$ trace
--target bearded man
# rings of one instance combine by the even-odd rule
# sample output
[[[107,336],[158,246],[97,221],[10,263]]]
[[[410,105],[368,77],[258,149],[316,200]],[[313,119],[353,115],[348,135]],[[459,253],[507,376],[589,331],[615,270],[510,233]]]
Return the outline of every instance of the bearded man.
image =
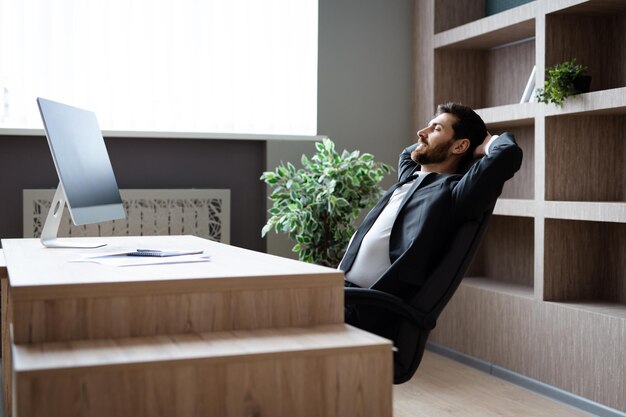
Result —
[[[480,219],[495,203],[502,190],[503,184],[519,170],[522,160],[522,150],[518,147],[512,134],[490,135],[482,119],[471,108],[455,103],[448,103],[437,106],[437,114],[426,127],[417,132],[417,142],[400,153],[398,170],[399,182],[389,189],[367,216],[352,238],[339,267],[345,274],[345,286],[372,288],[409,300],[418,292],[424,280],[445,254],[446,244],[462,224],[473,219]],[[350,320],[350,306],[346,306],[346,322]]]

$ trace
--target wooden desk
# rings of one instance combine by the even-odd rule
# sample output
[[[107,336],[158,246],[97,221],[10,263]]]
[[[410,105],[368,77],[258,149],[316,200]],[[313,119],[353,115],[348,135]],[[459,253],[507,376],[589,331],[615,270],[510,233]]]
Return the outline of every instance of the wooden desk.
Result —
[[[133,250],[138,247],[168,247],[200,249],[211,255],[211,262],[152,266],[119,267],[70,262],[86,252],[82,249],[46,249],[35,239],[4,239],[2,243],[9,273],[6,322],[12,325],[12,335],[3,331],[3,361],[6,399],[18,416],[98,416],[187,415],[234,416],[249,415],[296,416],[391,415],[391,343],[343,324],[343,274],[339,271],[229,246],[190,236],[162,237],[113,237],[107,250]],[[7,351],[13,351],[13,363],[4,360]],[[9,396],[11,379],[15,390]]]

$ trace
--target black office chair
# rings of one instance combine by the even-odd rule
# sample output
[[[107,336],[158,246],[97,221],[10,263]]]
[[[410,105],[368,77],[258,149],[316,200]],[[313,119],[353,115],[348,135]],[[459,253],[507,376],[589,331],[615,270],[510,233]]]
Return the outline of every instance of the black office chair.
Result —
[[[394,384],[401,384],[411,379],[420,364],[430,331],[435,327],[438,316],[449,301],[458,287],[478,247],[493,211],[493,206],[480,220],[470,221],[463,224],[452,240],[441,261],[416,294],[408,302],[396,296],[376,290],[364,288],[345,288],[345,303],[353,305],[358,309],[359,323],[351,323],[362,329],[392,340],[394,345]]]

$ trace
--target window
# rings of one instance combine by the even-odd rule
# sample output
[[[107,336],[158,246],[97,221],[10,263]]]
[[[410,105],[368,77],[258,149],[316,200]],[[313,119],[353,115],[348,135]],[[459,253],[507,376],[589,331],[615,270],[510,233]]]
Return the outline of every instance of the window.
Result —
[[[315,135],[317,114],[317,38],[318,6],[315,0],[0,0],[0,89],[2,105],[0,109],[0,127],[19,128],[42,128],[35,99],[39,96],[96,111],[102,130],[243,133],[301,135]]]

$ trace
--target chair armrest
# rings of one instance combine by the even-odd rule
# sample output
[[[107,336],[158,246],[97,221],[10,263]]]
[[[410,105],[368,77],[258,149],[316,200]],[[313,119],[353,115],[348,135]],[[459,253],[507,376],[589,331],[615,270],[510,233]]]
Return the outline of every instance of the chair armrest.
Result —
[[[418,325],[420,327],[427,330],[433,330],[437,321],[431,318],[408,305],[405,301],[396,296],[377,290],[366,288],[360,288],[348,287],[344,289],[345,295],[345,304],[363,305],[376,307],[391,311],[402,316]]]

